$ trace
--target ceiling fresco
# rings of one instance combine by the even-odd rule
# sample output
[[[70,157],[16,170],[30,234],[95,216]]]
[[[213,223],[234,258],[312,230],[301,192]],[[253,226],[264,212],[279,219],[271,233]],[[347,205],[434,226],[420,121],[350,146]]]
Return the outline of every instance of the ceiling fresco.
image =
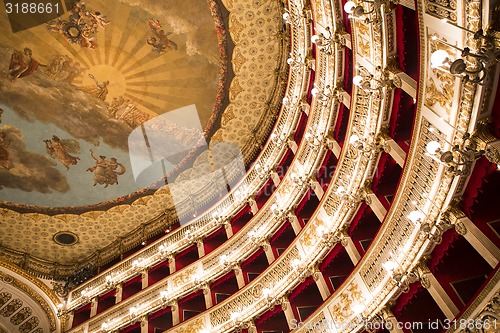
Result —
[[[166,231],[174,223],[191,220],[194,214],[203,212],[206,204],[224,196],[228,190],[227,182],[236,183],[246,166],[254,160],[268,137],[280,108],[285,88],[289,42],[284,33],[280,0],[167,1],[144,0],[92,1],[88,0],[83,22],[94,22],[93,14],[105,20],[89,30],[89,37],[97,46],[72,39],[81,31],[70,24],[69,37],[64,32],[72,20],[70,13],[48,19],[42,24],[29,24],[13,34],[8,25],[6,15],[0,11],[0,29],[8,34],[0,36],[0,106],[2,110],[0,128],[10,134],[0,135],[0,221],[0,257],[42,277],[64,278],[88,263],[106,264],[150,238]],[[13,79],[9,72],[11,57],[17,51],[41,64],[35,69]],[[60,59],[60,68],[71,69],[70,63],[88,63],[88,68],[74,76],[49,65],[53,59]],[[157,180],[153,187],[146,185],[157,179],[155,171],[172,170],[167,184]],[[103,71],[106,59],[120,67],[120,73]],[[14,167],[35,177],[23,183],[15,174]],[[74,236],[74,242],[60,242],[57,237],[61,233]],[[110,177],[95,172],[99,167],[113,171]],[[149,140],[159,133],[168,132],[164,140]],[[32,159],[20,158],[19,151],[31,153]],[[63,25],[63,33],[47,25]],[[183,148],[197,145],[188,155]],[[26,46],[31,50],[31,56],[24,54]],[[120,97],[131,102],[120,104]],[[123,115],[134,114],[132,119]]]
[[[226,57],[225,42],[221,33],[218,12],[211,2],[189,0],[183,1],[167,0],[160,3],[150,0],[137,2],[130,0],[92,0],[84,2],[66,2],[66,11],[56,18],[16,32],[4,11],[0,13],[0,127],[0,199],[2,206],[22,210],[76,206],[94,208],[102,203],[123,201],[149,185],[143,182],[138,183],[130,153],[134,131],[145,135],[134,136],[136,140],[148,141],[144,125],[155,121],[155,129],[166,135],[161,143],[173,157],[163,171],[168,175],[198,145],[213,131],[224,93]]]

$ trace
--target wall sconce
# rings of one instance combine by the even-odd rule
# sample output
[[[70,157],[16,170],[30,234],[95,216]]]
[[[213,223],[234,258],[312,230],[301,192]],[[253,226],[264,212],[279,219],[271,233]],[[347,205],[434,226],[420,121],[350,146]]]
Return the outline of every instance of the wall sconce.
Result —
[[[336,194],[340,201],[345,202],[346,204],[349,208],[353,208],[361,202],[366,200],[366,191],[363,189],[360,190],[359,193],[354,194],[348,193],[344,186],[339,186],[336,191]]]
[[[253,243],[259,244],[265,241],[266,239],[267,238],[262,236],[262,235],[264,232],[259,229],[258,231],[250,230],[248,233],[249,238],[250,238]]]
[[[106,286],[110,288],[114,286],[114,284],[113,277],[111,275],[107,275],[105,278],[105,282]]]
[[[208,285],[209,282],[205,280],[203,272],[199,273],[195,273],[191,275],[191,280],[195,289],[206,289]]]
[[[270,209],[272,213],[278,217],[282,217],[287,214],[288,210],[283,207],[282,207],[276,203],[275,203],[271,205]]]
[[[427,215],[418,209],[409,213],[408,218],[411,222],[420,227],[421,234],[421,238],[427,239],[439,245],[442,241],[442,236],[449,226],[445,224],[437,224],[433,225],[430,221],[426,221]],[[433,227],[435,228],[433,232]]]
[[[316,234],[321,237],[321,240],[323,245],[328,247],[332,247],[338,243],[341,243],[342,246],[346,246],[348,245],[347,241],[349,240],[343,236],[341,230],[336,233],[330,231],[326,231],[326,230],[325,226],[321,224],[316,229]]]
[[[301,187],[307,184],[310,185],[310,178],[302,174],[298,174],[294,172],[291,174],[291,178],[294,183],[298,186]]]
[[[297,59],[292,56],[292,54],[290,54],[290,56],[287,60],[287,64],[292,67],[299,68],[300,68],[305,65],[303,59]]]
[[[360,138],[357,134],[352,134],[349,139],[349,143],[355,150],[356,154],[359,153],[369,158],[372,154],[385,150],[386,146],[382,143],[383,141],[381,135],[376,135],[371,132],[368,138]]]
[[[302,23],[302,19],[304,19],[304,17],[294,11],[292,12],[285,8],[282,17],[285,23],[296,27],[301,27]]]
[[[446,151],[442,148],[440,143],[436,141],[429,141],[426,146],[426,150],[427,154],[440,163],[447,166],[447,171],[455,175],[468,176],[472,170],[472,163],[484,153],[484,151],[477,151],[469,147],[462,148],[458,145],[453,145],[451,149]]]
[[[86,288],[81,291],[80,296],[83,301],[83,302],[87,302],[89,300],[90,296],[89,294],[90,294],[87,288]]]
[[[314,151],[316,151],[323,145],[328,144],[327,140],[322,132],[318,133],[314,133],[308,132],[304,135],[305,140],[311,145]]]
[[[272,133],[270,136],[270,138],[271,142],[272,142],[279,147],[281,147],[288,143],[289,139],[286,135],[282,133],[278,135],[276,133]]]
[[[67,314],[66,307],[66,303],[61,303],[57,305],[57,317],[60,318],[65,317]]]
[[[495,40],[492,36],[485,35],[482,29],[474,33],[466,28],[458,27],[468,32],[473,33],[473,39],[478,41],[482,44],[479,49],[472,52],[467,46],[463,49],[446,42],[440,39],[436,36],[432,36],[432,40],[438,41],[440,43],[455,49],[461,53],[461,58],[453,60],[446,50],[437,50],[433,52],[430,58],[431,63],[431,67],[447,70],[454,76],[461,77],[464,82],[469,82],[481,84],[488,75],[488,69],[500,61],[500,48],[496,45]],[[474,60],[474,64],[469,67],[467,59]]]
[[[359,19],[362,20],[363,18],[366,23],[378,23],[380,20],[380,10],[383,5],[384,7],[384,12],[388,13],[395,9],[398,1],[388,0],[376,0],[372,1],[368,0],[361,0],[360,5],[353,1],[349,1],[345,3],[344,7],[344,11],[347,13],[349,18]],[[366,11],[361,4],[367,4],[372,8],[368,11]],[[373,18],[370,18],[371,14],[375,14]]]
[[[239,312],[232,312],[230,316],[230,318],[232,322],[233,327],[235,331],[235,332],[240,333],[244,330],[248,329],[251,327],[250,323],[246,322],[241,319],[241,313]]]
[[[103,333],[109,332],[109,326],[110,326],[107,322],[103,322],[101,326],[101,332],[105,332]]]
[[[326,85],[324,89],[321,90],[315,86],[312,90],[311,88],[311,95],[316,99],[321,102],[328,102],[332,96],[332,90],[330,86],[328,85]]]
[[[266,179],[270,177],[270,172],[259,163],[255,163],[254,165],[254,169],[260,179]]]
[[[214,218],[214,225],[217,226],[223,226],[229,224],[228,219],[224,214],[218,211],[215,211],[212,215],[213,220]]]
[[[382,264],[383,268],[387,271],[391,278],[396,284],[399,289],[404,293],[409,292],[411,284],[418,281],[422,280],[415,270],[411,270],[408,272],[404,272],[401,268],[401,264],[395,255],[391,252],[389,253],[391,259],[386,262]]]
[[[292,260],[290,264],[292,268],[292,273],[294,277],[298,278],[300,282],[304,282],[309,276],[313,276],[314,279],[317,280],[319,276],[320,275],[317,275],[322,273],[315,267],[311,267],[307,266],[303,263],[301,259],[296,258]]]
[[[364,68],[359,68],[359,74],[353,77],[353,84],[357,86],[366,92],[370,92],[371,93],[376,92],[380,93],[385,88],[390,89],[396,87],[395,80],[396,78],[394,74],[387,70],[382,70],[379,66],[374,70],[379,73],[378,78],[377,78],[367,70]]]
[[[231,268],[233,269],[236,265],[237,267],[237,262],[233,260],[229,259],[229,258],[227,255],[223,254],[219,257],[219,260],[220,264],[224,266],[224,268]]]
[[[160,299],[162,303],[163,304],[167,304],[169,302],[169,298],[168,297],[169,293],[165,290],[160,292]]]

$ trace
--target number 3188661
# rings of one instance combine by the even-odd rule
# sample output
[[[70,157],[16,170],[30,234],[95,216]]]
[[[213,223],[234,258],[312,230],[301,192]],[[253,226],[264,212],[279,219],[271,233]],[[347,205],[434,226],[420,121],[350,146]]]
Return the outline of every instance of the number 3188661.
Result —
[[[44,14],[59,13],[59,3],[51,4],[53,3],[5,3],[6,10],[7,14]]]

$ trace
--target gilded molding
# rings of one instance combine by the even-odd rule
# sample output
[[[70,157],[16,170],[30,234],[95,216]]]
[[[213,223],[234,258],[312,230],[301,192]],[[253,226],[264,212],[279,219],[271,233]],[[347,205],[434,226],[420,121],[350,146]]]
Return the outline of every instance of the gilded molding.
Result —
[[[29,286],[14,277],[13,276],[0,271],[0,277],[4,282],[13,286],[27,295],[37,304],[42,308],[49,321],[51,331],[56,330],[56,321],[58,320],[55,316],[52,310],[60,301],[50,288],[23,270],[18,267],[4,261],[0,259],[0,265],[10,271],[26,279],[32,283],[43,292],[46,296],[50,298],[53,303],[51,307],[43,297]],[[61,327],[64,325],[61,322]]]

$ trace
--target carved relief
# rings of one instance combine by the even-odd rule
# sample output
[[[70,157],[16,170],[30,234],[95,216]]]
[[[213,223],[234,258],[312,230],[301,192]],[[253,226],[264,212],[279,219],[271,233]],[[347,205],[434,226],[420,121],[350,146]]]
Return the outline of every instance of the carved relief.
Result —
[[[439,18],[446,19],[456,22],[457,18],[456,10],[457,4],[456,0],[427,0],[426,3],[427,13],[428,13]]]
[[[438,104],[449,113],[451,108],[454,94],[454,78],[452,74],[439,69],[430,67],[429,75],[427,79],[425,96],[426,94],[425,105],[430,108]],[[453,49],[443,44],[429,38],[429,60],[430,58],[430,54],[437,50],[444,50],[451,54],[456,53]],[[446,39],[442,38],[445,42]]]

